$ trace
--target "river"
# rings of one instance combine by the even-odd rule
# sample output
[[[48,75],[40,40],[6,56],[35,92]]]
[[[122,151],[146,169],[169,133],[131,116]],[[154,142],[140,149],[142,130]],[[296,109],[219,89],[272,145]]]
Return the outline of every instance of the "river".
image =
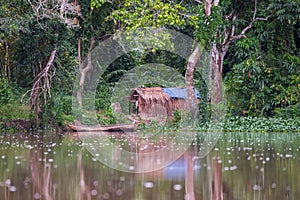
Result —
[[[226,200],[269,200],[300,199],[300,175],[299,171],[300,163],[300,133],[269,133],[223,133],[217,143],[212,149],[209,154],[203,157],[198,155],[202,147],[194,144],[179,158],[174,162],[158,170],[142,173],[133,173],[116,170],[103,164],[83,143],[76,133],[66,133],[62,135],[55,134],[33,135],[21,133],[17,134],[9,134],[1,133],[0,138],[0,200],[30,200],[34,199],[59,200],[96,199],[151,200],[165,200],[190,199],[205,200],[222,198]],[[140,166],[152,164],[144,160]],[[220,187],[223,192],[219,193]]]

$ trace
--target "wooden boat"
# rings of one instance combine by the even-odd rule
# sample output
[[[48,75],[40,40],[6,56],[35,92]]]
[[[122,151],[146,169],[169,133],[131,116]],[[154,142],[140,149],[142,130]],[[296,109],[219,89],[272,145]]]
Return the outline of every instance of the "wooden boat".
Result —
[[[94,126],[78,125],[68,124],[68,126],[72,131],[81,132],[91,132],[108,131],[131,131],[135,130],[136,126],[132,124],[119,124],[104,126]]]

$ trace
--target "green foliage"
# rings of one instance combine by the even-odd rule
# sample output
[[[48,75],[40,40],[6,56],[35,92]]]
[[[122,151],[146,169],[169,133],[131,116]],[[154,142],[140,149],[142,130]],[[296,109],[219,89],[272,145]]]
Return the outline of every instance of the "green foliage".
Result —
[[[67,122],[73,121],[72,120],[71,114],[72,116],[72,96],[66,96],[63,94],[55,94],[51,100],[51,104],[47,106],[49,106],[49,111],[52,113],[46,113],[50,116],[52,116],[55,121],[56,124],[64,124]]]
[[[297,54],[300,50],[296,43],[295,36],[296,29],[293,25],[283,24],[280,20],[273,23],[256,23],[254,31],[249,34],[249,38],[242,39],[238,41],[229,49],[229,53],[225,64],[231,67],[231,71],[226,75],[227,96],[229,101],[229,110],[231,114],[246,115],[253,115],[258,116],[260,115],[271,116],[275,114],[274,109],[280,110],[285,107],[296,104],[300,99],[299,87],[300,71],[300,60]]]
[[[0,105],[2,105],[10,103],[14,100],[14,95],[12,89],[9,84],[8,84],[6,80],[0,78]]]
[[[296,24],[300,19],[300,4],[299,0],[284,0],[286,1],[278,0],[272,0],[268,7],[268,9],[273,11],[275,14],[276,18],[282,22],[286,22],[290,24]]]
[[[229,117],[231,118],[227,118],[224,124],[224,129],[227,131],[244,131],[248,132],[255,131],[277,131],[300,131],[300,122],[299,118],[289,119],[276,118],[254,117]]]
[[[213,127],[218,127],[220,131],[229,132],[300,132],[300,119],[299,117],[291,118],[284,118],[278,117],[274,118],[262,117],[253,117],[247,116],[249,117],[242,116],[244,117],[236,116],[227,116],[224,122],[207,122],[204,124],[200,124],[198,128],[199,131],[206,131],[210,128],[210,123],[218,123],[213,125],[215,126]]]
[[[98,110],[109,110],[111,106],[112,87],[107,82],[102,79],[101,79],[98,84],[95,97],[95,109]]]
[[[207,16],[205,13],[204,6],[202,5],[197,7],[196,7],[191,11],[197,13],[196,15],[192,15],[189,19],[188,21],[190,25],[192,25],[195,29],[195,33],[194,31],[195,36],[202,44],[203,45],[207,44],[208,45],[212,43],[215,39],[216,38],[216,34],[218,31],[223,29],[227,22],[224,20],[221,14],[221,7],[217,7],[213,6],[211,11],[211,15]]]
[[[261,115],[272,115],[275,108],[283,107],[297,103],[300,99],[299,86],[299,80],[300,74],[297,70],[297,62],[288,64],[290,62],[284,57],[276,59],[273,56],[271,61],[268,57],[258,60],[250,58],[245,60],[240,64],[233,67],[232,71],[227,75],[226,80],[227,89],[230,106],[230,111],[236,114],[244,112],[244,114]]]
[[[275,111],[275,115],[276,117],[285,118],[300,118],[300,103],[296,103],[298,104],[288,106],[283,108],[276,108]]]
[[[109,109],[102,111],[98,114],[97,115],[98,121],[100,125],[105,125],[116,124],[116,120],[115,119],[116,117],[114,112],[113,111],[112,107],[109,107]]]
[[[126,29],[135,29],[141,27],[149,27],[173,26],[181,26],[185,24],[183,17],[179,13],[186,9],[179,4],[172,2],[171,3],[158,0],[154,1],[150,0],[142,1],[137,1],[125,0],[124,6],[117,10],[112,13],[111,18],[115,23],[120,22],[122,27],[126,27]]]
[[[96,8],[97,9],[101,7],[105,2],[108,2],[105,0],[91,0],[90,3],[91,10],[94,10]]]
[[[30,120],[32,117],[32,112],[28,106],[20,104],[16,102],[12,102],[4,105],[0,105],[0,121],[9,121],[17,119],[28,120]]]
[[[173,111],[173,113],[172,123],[171,123],[172,125],[171,126],[176,128],[179,127],[179,124],[182,119],[183,115],[182,117],[182,112],[180,110],[177,110]]]

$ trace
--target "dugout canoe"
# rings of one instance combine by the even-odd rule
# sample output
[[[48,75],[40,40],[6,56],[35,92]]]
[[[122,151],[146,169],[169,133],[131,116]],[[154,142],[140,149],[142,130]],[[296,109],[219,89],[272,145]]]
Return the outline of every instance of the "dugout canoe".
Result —
[[[69,124],[68,126],[72,131],[81,132],[86,132],[91,131],[89,132],[106,131],[131,131],[135,130],[136,126],[135,125],[127,124],[119,124],[104,126],[95,126],[77,125]]]

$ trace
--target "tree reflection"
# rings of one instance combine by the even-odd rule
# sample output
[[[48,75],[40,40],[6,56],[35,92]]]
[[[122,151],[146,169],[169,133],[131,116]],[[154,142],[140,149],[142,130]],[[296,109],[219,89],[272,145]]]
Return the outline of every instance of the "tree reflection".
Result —
[[[30,167],[32,180],[34,197],[38,199],[41,197],[46,200],[54,200],[55,198],[55,188],[52,182],[51,169],[51,164],[47,163],[46,159],[43,159],[43,153],[41,148],[36,148],[38,149],[32,150],[30,152]]]

